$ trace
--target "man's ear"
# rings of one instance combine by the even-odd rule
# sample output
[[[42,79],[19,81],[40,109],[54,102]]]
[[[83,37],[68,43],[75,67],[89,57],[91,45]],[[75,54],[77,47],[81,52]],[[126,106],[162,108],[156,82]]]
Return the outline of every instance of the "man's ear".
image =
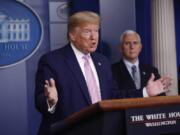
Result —
[[[75,39],[75,34],[71,32],[69,32],[69,37],[71,41],[74,41]]]

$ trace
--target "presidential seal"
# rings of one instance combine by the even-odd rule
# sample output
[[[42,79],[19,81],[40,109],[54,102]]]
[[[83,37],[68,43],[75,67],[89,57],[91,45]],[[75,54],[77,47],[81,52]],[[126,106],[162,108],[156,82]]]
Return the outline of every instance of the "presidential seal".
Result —
[[[38,16],[31,8],[24,4],[17,1],[7,0],[5,1],[1,1],[0,8],[0,68],[2,68],[15,65],[29,58],[33,55],[33,54],[38,48],[42,39],[43,32],[42,25],[42,24],[39,17]]]

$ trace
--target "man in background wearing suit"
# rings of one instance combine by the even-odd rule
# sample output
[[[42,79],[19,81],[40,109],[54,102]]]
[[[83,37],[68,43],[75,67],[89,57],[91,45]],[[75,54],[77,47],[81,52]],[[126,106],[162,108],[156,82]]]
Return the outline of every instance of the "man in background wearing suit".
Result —
[[[119,44],[120,51],[122,55],[122,59],[118,62],[112,65],[112,68],[113,76],[117,83],[120,90],[124,97],[146,97],[159,95],[166,95],[163,93],[167,91],[152,91],[144,87],[147,86],[149,82],[147,81],[152,80],[156,80],[160,78],[160,74],[158,72],[157,68],[154,67],[149,65],[145,65],[139,62],[138,56],[141,51],[142,47],[140,35],[134,31],[130,30],[124,31],[120,38],[120,46]],[[168,77],[163,77],[166,81],[170,82],[171,79]],[[165,89],[168,90],[168,88]]]
[[[86,11],[81,11],[83,12],[78,12],[69,17],[68,24],[68,30],[69,44],[62,48],[48,53],[41,57],[40,59],[36,76],[35,102],[37,110],[42,113],[42,120],[38,134],[39,135],[50,135],[50,129],[51,124],[64,119],[73,113],[78,111],[90,105],[105,99],[113,99],[113,86],[114,88],[112,76],[111,66],[108,61],[104,56],[100,54],[95,52],[98,44],[99,33],[100,19],[98,15],[92,12]],[[156,82],[152,81],[157,87],[164,88],[163,83],[156,84]],[[152,86],[149,86],[150,89]]]

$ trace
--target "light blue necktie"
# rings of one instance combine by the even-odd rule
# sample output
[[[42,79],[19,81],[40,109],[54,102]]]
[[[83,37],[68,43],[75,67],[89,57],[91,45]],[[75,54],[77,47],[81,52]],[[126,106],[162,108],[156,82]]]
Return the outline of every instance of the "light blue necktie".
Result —
[[[134,64],[131,68],[132,70],[132,75],[136,88],[136,89],[140,89],[141,85],[140,84],[140,75],[137,70],[137,68]]]

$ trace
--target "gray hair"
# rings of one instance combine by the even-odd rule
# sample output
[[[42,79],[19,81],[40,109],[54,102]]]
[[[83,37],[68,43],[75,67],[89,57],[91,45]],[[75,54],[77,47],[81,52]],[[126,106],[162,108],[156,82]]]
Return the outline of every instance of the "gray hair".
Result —
[[[136,34],[138,38],[140,43],[141,43],[141,38],[139,34],[135,31],[131,30],[127,30],[123,32],[120,37],[120,45],[122,45],[124,41],[124,37],[127,35]]]

